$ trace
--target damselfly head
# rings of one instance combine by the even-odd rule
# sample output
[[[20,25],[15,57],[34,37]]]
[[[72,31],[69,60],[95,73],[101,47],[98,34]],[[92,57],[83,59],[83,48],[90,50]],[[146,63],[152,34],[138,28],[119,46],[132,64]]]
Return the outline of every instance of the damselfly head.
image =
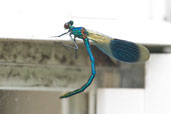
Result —
[[[73,21],[72,20],[64,24],[64,28],[67,29],[71,29],[69,28],[73,25]]]

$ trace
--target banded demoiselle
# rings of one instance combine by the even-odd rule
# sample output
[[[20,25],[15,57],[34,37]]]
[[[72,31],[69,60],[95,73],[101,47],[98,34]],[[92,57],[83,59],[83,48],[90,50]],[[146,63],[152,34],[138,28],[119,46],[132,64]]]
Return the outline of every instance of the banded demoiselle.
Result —
[[[95,60],[91,51],[91,46],[90,48],[89,40],[93,41],[92,42],[97,48],[110,57],[115,59],[119,61],[130,63],[140,62],[144,62],[148,60],[150,55],[150,54],[147,48],[140,44],[135,43],[128,41],[118,39],[110,37],[100,33],[85,29],[84,27],[74,27],[73,25],[73,21],[70,21],[64,24],[64,29],[68,29],[68,32],[67,32],[55,37],[60,37],[64,35],[69,33],[69,35],[75,45],[74,49],[77,51],[78,47],[76,42],[76,38],[82,39],[83,41],[89,56],[91,63],[91,74],[87,82],[80,88],[73,91],[67,93],[61,96],[60,98],[66,98],[82,92],[91,84],[94,78],[96,73],[95,66]],[[73,35],[74,37],[71,36]]]

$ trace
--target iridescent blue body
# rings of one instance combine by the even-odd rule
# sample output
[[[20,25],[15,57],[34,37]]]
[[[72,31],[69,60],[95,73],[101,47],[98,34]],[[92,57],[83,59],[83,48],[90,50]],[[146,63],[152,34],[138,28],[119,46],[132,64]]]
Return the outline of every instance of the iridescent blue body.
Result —
[[[71,35],[72,34],[76,37],[83,39],[86,37],[87,37],[88,33],[88,32],[85,28],[81,27],[72,27],[71,31]]]
[[[65,33],[58,36],[59,37],[60,37],[68,33],[70,33],[70,36],[75,45],[74,49],[77,50],[78,48],[75,38],[79,38],[83,40],[91,62],[91,74],[87,82],[80,88],[73,91],[67,93],[60,97],[61,98],[66,98],[84,91],[92,82],[94,78],[96,73],[95,66],[95,61],[90,47],[89,40],[91,40],[95,46],[101,50],[104,53],[110,57],[118,60],[124,62],[132,63],[135,62],[144,62],[148,60],[150,55],[148,49],[144,47],[144,46],[140,44],[136,44],[128,41],[118,39],[114,39],[108,36],[104,35],[100,33],[95,32],[88,30],[83,27],[75,27],[71,25],[73,25],[73,21],[68,21],[70,22],[65,23],[64,27],[65,29],[69,29],[69,31]],[[75,37],[73,38],[72,39],[72,34]]]
[[[82,87],[71,92],[69,92],[60,97],[61,98],[66,98],[79,93],[84,91],[92,82],[94,78],[96,73],[95,66],[95,61],[92,53],[91,50],[89,43],[89,39],[87,38],[84,39],[84,44],[86,48],[90,58],[91,63],[91,67],[92,71],[90,78],[88,80]]]

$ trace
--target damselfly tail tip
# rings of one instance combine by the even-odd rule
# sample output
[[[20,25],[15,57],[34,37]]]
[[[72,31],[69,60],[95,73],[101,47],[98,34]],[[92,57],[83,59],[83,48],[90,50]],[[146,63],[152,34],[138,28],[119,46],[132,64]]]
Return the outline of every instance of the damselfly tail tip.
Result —
[[[61,99],[70,97],[67,95],[63,95],[59,97]]]
[[[63,96],[58,97],[61,99],[66,98]]]

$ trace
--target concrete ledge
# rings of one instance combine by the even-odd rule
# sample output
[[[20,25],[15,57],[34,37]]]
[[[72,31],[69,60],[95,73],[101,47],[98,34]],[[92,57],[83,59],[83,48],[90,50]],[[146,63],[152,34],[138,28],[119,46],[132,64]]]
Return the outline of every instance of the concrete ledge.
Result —
[[[75,88],[79,87],[88,80],[91,72],[89,58],[85,48],[83,44],[81,43],[78,44],[79,48],[78,53],[78,59],[75,59],[75,54],[74,50],[63,46],[60,41],[52,41],[26,40],[0,39],[0,89],[32,89],[36,88],[40,89],[45,88],[50,88],[55,90],[61,88],[69,89],[70,88]],[[102,68],[98,68],[98,67],[117,66],[108,57],[99,51],[92,45],[92,50],[94,54],[96,61],[97,70],[100,69],[99,72],[103,72]],[[71,43],[63,40],[63,43],[71,45]]]

